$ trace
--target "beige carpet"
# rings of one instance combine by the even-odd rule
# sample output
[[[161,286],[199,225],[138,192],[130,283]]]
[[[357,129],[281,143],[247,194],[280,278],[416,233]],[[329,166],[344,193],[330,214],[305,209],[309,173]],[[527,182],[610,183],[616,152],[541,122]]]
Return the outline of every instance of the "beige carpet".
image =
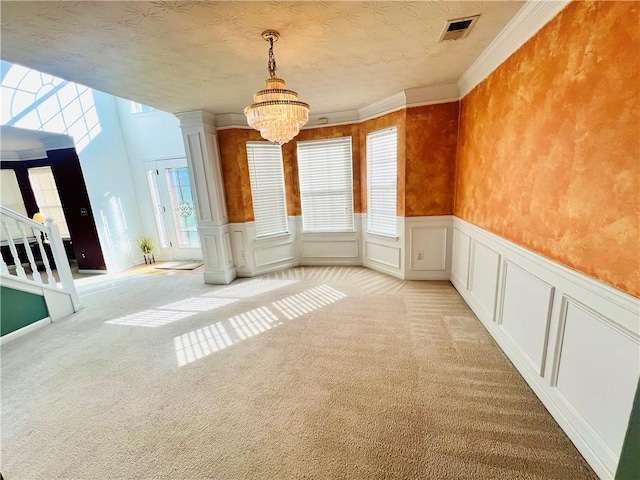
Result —
[[[2,472],[6,479],[298,479],[387,479],[590,479],[596,476],[448,282],[403,282],[363,268],[295,268],[256,279],[239,280],[227,287],[203,285],[201,268],[193,271],[164,271],[142,266],[126,274],[78,280],[85,310],[2,347]]]

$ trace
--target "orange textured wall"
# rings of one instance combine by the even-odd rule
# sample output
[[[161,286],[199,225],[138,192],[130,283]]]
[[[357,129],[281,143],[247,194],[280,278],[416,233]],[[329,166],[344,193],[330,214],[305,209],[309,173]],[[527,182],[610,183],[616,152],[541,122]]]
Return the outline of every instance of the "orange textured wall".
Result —
[[[445,104],[405,109],[372,119],[362,123],[302,130],[296,138],[282,146],[288,215],[301,215],[301,209],[298,179],[296,141],[315,140],[348,136],[352,136],[354,206],[355,213],[366,213],[366,133],[393,126],[398,126],[398,200],[397,211],[399,216],[443,215],[452,213],[455,181],[455,159],[459,102]],[[218,137],[228,211],[230,222],[245,222],[254,220],[252,200],[246,150],[246,141],[262,141],[258,131],[246,129],[227,129],[218,131]]]
[[[454,206],[455,175],[458,132],[459,102],[444,103],[406,109],[406,120],[405,217],[417,216],[448,215],[453,214]]]
[[[405,170],[406,146],[405,142],[406,134],[406,109],[405,109],[363,122],[359,125],[360,129],[360,166],[361,204],[362,212],[366,212],[367,203],[366,194],[367,179],[366,160],[366,139],[367,133],[372,132],[397,125],[398,139],[398,164],[397,168],[398,180],[397,187],[398,191],[397,204],[397,216],[405,216],[405,181],[406,175]]]
[[[640,43],[639,4],[631,2],[576,2],[570,4],[556,17],[462,100],[461,110],[455,215],[633,295],[640,296],[640,247],[639,243],[640,201],[640,120],[639,61]]]
[[[222,170],[229,221],[233,223],[242,223],[254,220],[253,207],[246,149],[246,142],[261,140],[259,132],[254,130],[242,129],[219,130],[217,134],[220,153]]]

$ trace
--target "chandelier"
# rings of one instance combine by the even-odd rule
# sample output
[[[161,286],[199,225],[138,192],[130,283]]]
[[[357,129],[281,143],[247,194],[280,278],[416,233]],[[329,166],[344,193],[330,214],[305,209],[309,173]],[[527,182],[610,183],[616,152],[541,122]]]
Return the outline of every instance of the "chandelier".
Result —
[[[285,89],[285,81],[276,76],[276,63],[273,52],[273,43],[279,39],[279,33],[272,30],[262,32],[262,37],[270,43],[268,63],[269,78],[265,81],[266,89],[256,92],[253,97],[254,103],[246,107],[244,111],[249,126],[260,131],[261,136],[267,140],[281,145],[289,141],[299,133],[301,127],[307,123],[309,115],[309,105],[298,100],[298,94],[294,91]]]

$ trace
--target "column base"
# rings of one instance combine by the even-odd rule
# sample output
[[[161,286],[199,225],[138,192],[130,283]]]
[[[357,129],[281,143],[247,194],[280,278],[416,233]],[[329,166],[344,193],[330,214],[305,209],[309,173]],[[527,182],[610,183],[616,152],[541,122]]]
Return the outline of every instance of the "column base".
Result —
[[[220,285],[226,285],[232,282],[237,276],[235,268],[223,271],[205,271],[203,274],[204,282],[205,284]]]

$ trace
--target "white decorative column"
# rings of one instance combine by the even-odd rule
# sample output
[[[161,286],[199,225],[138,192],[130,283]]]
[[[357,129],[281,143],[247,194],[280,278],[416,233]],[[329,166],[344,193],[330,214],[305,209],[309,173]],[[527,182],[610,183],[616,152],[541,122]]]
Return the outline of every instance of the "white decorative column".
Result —
[[[199,110],[177,114],[182,129],[196,211],[204,265],[204,282],[208,284],[227,284],[237,277],[232,255],[228,220],[220,158],[213,113]]]

